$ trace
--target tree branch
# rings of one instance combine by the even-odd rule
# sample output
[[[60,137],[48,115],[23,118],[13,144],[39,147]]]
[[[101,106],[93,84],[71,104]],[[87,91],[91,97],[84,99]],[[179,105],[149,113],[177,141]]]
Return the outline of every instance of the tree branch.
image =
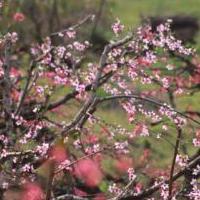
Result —
[[[189,119],[199,125],[200,125],[200,122],[187,115],[186,115],[183,113],[175,109],[170,108],[170,107],[165,104],[161,102],[156,101],[155,99],[144,97],[138,95],[132,94],[134,95],[122,95],[124,94],[120,95],[110,96],[104,97],[99,99],[99,103],[116,99],[128,99],[132,98],[137,99],[148,102],[153,103],[155,105],[164,107],[170,110],[175,112],[180,115],[188,119]]]
[[[140,193],[136,195],[132,195],[125,197],[123,197],[119,200],[140,200],[150,196],[151,195],[160,189],[160,186],[165,183],[169,184],[169,180],[165,181],[163,181],[154,186],[150,187],[151,188],[146,189]],[[193,158],[189,163],[187,167],[184,169],[175,174],[172,179],[173,182],[177,180],[179,178],[185,174],[188,169],[191,169],[195,167],[199,164],[200,164],[200,156],[198,153],[198,156]]]

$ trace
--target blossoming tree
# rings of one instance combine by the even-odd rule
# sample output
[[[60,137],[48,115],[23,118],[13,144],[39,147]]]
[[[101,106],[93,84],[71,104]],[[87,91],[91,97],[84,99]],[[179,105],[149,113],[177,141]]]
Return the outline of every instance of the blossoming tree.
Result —
[[[158,26],[156,31],[152,31],[150,26],[145,25],[127,33],[118,18],[111,27],[114,35],[113,40],[107,44],[99,58],[91,58],[89,51],[92,46],[88,41],[79,41],[79,30],[88,23],[92,23],[94,16],[89,15],[73,26],[54,33],[45,38],[41,44],[32,44],[29,52],[25,52],[30,63],[27,71],[20,67],[23,57],[17,49],[18,37],[22,37],[15,32],[8,32],[1,35],[0,42],[1,53],[0,58],[1,106],[0,138],[1,150],[0,162],[1,166],[0,176],[1,198],[9,199],[9,195],[15,191],[15,198],[32,200],[91,199],[113,199],[117,200],[148,199],[179,199],[184,198],[199,199],[198,179],[200,172],[200,129],[199,112],[191,109],[179,110],[176,99],[191,95],[198,89],[200,77],[200,69],[193,49],[184,47],[180,41],[175,39],[170,31],[170,20],[163,24]],[[170,146],[171,150],[166,168],[159,168],[159,163],[151,161],[153,152],[151,148],[139,145],[147,138],[155,138],[158,146],[162,140]],[[99,115],[98,111],[102,109],[106,112],[104,105],[110,102],[117,102],[117,109],[121,113],[126,113],[129,125],[125,127],[121,124],[112,123],[112,119]],[[21,13],[16,13],[12,18],[20,24],[26,17]],[[113,159],[111,171],[107,170],[105,166],[109,159]],[[59,38],[59,43],[55,44],[51,42],[52,37]],[[173,59],[178,59],[178,64],[172,64]],[[158,127],[157,132],[152,128]],[[182,136],[186,133],[188,138]],[[139,85],[142,89],[138,90]]]

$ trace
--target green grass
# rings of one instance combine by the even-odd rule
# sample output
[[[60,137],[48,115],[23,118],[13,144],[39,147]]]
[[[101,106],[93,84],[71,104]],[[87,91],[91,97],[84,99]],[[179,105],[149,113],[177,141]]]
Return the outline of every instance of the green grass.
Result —
[[[112,6],[111,11],[113,15],[119,17],[126,25],[133,26],[138,25],[140,21],[141,17],[146,17],[154,15],[164,16],[171,15],[179,15],[177,14],[192,15],[198,17],[200,17],[199,6],[200,8],[200,1],[198,0],[114,0]]]

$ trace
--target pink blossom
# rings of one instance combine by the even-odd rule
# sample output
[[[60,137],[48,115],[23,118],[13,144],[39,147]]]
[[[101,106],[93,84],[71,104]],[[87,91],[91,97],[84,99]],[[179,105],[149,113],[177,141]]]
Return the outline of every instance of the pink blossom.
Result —
[[[18,12],[13,15],[13,20],[17,22],[21,22],[25,20],[25,17],[23,13]]]
[[[122,193],[122,189],[119,188],[116,184],[116,183],[111,184],[113,185],[109,185],[108,191],[113,194],[116,195],[118,195]]]
[[[112,29],[115,34],[117,35],[121,32],[122,32],[124,28],[124,24],[123,26],[118,18],[117,18],[115,23],[112,25]]]
[[[24,189],[24,190],[21,197],[22,200],[43,200],[44,198],[44,194],[41,188],[38,184],[29,182],[27,182],[26,184],[25,182]]]
[[[180,167],[186,167],[187,165],[187,163],[189,159],[187,155],[183,156],[185,155],[179,155],[179,153],[176,157],[176,161]]]
[[[69,30],[65,32],[65,35],[72,39],[74,39],[76,36],[76,32],[73,30]]]
[[[76,40],[73,44],[73,45],[77,51],[84,51],[86,48],[87,47],[83,44],[77,41]]]
[[[75,174],[78,178],[82,179],[85,183],[86,184],[91,187],[97,186],[102,181],[103,175],[99,167],[93,160],[89,159],[84,159],[84,160],[77,161],[79,162],[75,165]]]
[[[127,172],[130,167],[131,169],[133,165],[133,161],[130,157],[124,156],[120,156],[118,160],[116,160],[115,165],[116,169],[120,172]]]
[[[132,168],[130,168],[127,170],[128,174],[129,181],[132,181],[136,179],[136,175],[134,169]]]
[[[137,135],[142,136],[149,136],[149,132],[147,126],[144,124],[137,124],[134,129],[133,132],[133,136],[139,136]]]
[[[196,147],[200,147],[200,130],[199,128],[196,132],[196,136],[193,140],[193,145]]]
[[[62,145],[59,145],[52,147],[52,149],[51,149],[49,154],[50,158],[54,160],[57,164],[61,164],[63,162],[67,159],[67,154],[65,149]]]

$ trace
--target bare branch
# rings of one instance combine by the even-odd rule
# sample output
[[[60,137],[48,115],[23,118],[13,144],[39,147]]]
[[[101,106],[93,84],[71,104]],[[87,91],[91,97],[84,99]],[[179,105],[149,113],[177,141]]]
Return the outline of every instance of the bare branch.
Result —
[[[18,115],[20,112],[20,110],[22,106],[24,101],[27,94],[27,93],[29,86],[32,76],[33,69],[35,68],[35,64],[37,64],[33,61],[32,60],[30,67],[30,69],[28,71],[27,80],[24,88],[21,94],[17,107],[15,113],[15,115]]]
[[[63,194],[65,195],[61,195],[51,200],[64,200],[68,199],[73,200],[90,200],[88,198],[80,197],[75,195],[69,194]]]
[[[174,151],[174,155],[173,158],[170,172],[169,185],[169,194],[168,199],[171,200],[172,198],[173,181],[173,176],[175,167],[176,159],[178,152],[180,141],[182,133],[182,132],[181,128],[177,127],[177,132],[178,132],[177,136],[176,143]]]
[[[10,59],[11,43],[10,41],[6,41],[5,49],[4,53],[5,55],[5,61],[3,65],[4,74],[3,83],[3,105],[5,114],[6,122],[6,131],[9,135],[13,127],[12,114],[12,105],[11,92],[12,82],[11,84],[10,73],[11,68],[10,63]]]
[[[87,22],[87,21],[92,19],[93,17],[93,15],[89,14],[91,15],[86,16],[85,18],[81,20],[76,24],[66,29],[53,33],[49,36],[53,36],[61,34],[59,33],[64,33],[70,30],[73,30],[78,28]]]

